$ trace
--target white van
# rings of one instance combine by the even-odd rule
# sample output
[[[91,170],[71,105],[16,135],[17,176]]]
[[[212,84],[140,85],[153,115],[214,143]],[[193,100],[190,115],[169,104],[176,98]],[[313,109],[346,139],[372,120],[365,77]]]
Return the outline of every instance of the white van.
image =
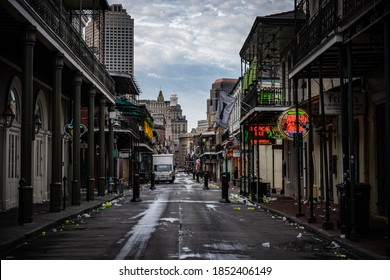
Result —
[[[157,155],[153,155],[153,168],[155,176],[155,182],[168,181],[171,183],[173,183],[175,179],[174,154],[155,154]]]

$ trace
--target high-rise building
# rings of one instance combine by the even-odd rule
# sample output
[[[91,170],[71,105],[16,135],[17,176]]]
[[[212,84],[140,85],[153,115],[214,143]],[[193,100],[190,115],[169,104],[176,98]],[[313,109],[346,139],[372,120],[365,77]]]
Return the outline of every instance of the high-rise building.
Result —
[[[98,50],[99,43],[100,31],[93,27],[99,19],[92,19],[87,25],[85,31],[85,40],[99,59],[103,59],[102,63],[104,64],[109,72],[117,72],[126,73],[133,77],[134,71],[134,20],[126,11],[121,4],[114,4],[110,6],[110,10],[105,14],[103,28],[103,37],[105,49],[103,50]],[[103,52],[103,58],[101,58],[101,52]]]

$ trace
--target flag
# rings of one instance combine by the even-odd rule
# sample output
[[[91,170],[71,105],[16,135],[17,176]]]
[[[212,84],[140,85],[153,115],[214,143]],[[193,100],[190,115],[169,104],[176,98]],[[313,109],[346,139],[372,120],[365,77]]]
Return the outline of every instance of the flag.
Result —
[[[228,95],[225,92],[221,91],[219,93],[217,109],[216,118],[216,122],[220,127],[225,128],[228,126],[228,123],[230,116],[232,110],[236,100],[235,98]]]

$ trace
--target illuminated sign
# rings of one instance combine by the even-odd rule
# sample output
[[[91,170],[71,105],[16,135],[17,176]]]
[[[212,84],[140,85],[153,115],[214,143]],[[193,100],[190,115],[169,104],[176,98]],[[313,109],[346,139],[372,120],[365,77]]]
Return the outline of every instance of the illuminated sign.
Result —
[[[282,135],[289,140],[293,140],[294,139],[294,135],[297,131],[296,122],[296,110],[294,109],[290,109],[285,111],[279,116],[278,121],[278,127]],[[302,109],[298,109],[298,117],[299,133],[303,133],[302,134],[303,137],[308,136],[307,135],[309,131],[309,117],[307,113],[303,110]]]
[[[249,125],[249,130],[245,131],[245,140],[246,142],[250,141],[251,144],[261,144],[266,145],[273,144],[275,143],[275,139],[273,131],[273,126],[269,125]]]
[[[228,149],[226,152],[226,156],[230,158],[231,157],[233,157],[233,150],[232,149]]]

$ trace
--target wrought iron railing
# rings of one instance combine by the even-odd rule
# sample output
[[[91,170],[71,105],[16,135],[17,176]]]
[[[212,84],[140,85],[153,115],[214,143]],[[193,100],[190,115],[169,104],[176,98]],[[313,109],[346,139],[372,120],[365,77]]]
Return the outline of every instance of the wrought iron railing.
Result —
[[[216,150],[215,146],[216,148],[216,146],[211,144],[207,144],[202,146],[203,152],[203,153],[210,152],[215,152]]]
[[[367,7],[370,6],[373,2],[378,3],[382,1],[374,0],[343,0],[343,18],[346,18],[354,14],[358,11],[364,10],[366,6]]]
[[[285,97],[285,89],[276,87],[267,87],[253,86],[249,92],[242,99],[242,114],[244,114],[252,108],[257,107],[286,107],[291,106],[291,101],[287,101]]]
[[[324,2],[318,10],[306,23],[296,36],[295,41],[295,63],[297,63],[301,60],[308,54],[316,47],[320,45],[323,40],[337,27],[339,21],[338,10],[338,0],[329,0]]]
[[[228,128],[222,135],[222,142],[228,140],[230,135],[230,132]]]
[[[80,32],[76,30],[72,22],[72,18],[68,17],[60,4],[53,0],[42,1],[40,0],[17,0],[23,5],[31,8],[32,12],[36,14],[52,31],[76,57],[81,61],[96,78],[96,81],[101,83],[113,97],[115,90],[114,81],[106,70],[104,65],[99,62],[91,51],[86,43],[81,36]]]

